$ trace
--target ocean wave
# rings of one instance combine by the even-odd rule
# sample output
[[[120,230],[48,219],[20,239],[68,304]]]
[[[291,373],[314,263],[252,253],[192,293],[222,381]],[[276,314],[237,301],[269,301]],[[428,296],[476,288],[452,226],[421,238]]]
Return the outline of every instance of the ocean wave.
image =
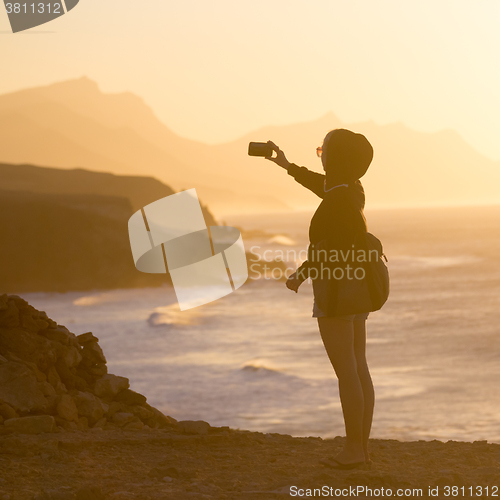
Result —
[[[194,309],[184,311],[180,311],[179,305],[176,303],[168,306],[156,308],[149,316],[147,320],[148,324],[153,327],[183,326],[197,324],[201,313]]]
[[[255,360],[248,361],[243,364],[240,369],[241,373],[255,374],[262,375],[287,375],[282,370],[274,366],[269,362],[265,360],[259,359],[253,359]]]
[[[244,372],[254,373],[265,374],[275,374],[282,373],[278,370],[276,370],[264,367],[263,366],[245,365],[240,369]]]
[[[427,268],[438,268],[455,267],[463,265],[467,265],[481,261],[482,259],[473,255],[440,256],[416,256],[403,255],[399,256],[390,257],[390,265],[401,267],[418,269]]]
[[[296,244],[296,242],[292,239],[284,235],[279,234],[267,240],[268,245],[269,244],[276,244],[286,246],[292,246]]]

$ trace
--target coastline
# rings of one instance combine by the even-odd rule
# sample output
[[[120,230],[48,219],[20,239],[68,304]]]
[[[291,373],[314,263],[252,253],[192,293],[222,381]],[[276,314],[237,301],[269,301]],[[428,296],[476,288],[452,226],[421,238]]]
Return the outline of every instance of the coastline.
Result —
[[[490,444],[483,441],[466,442],[370,440],[370,451],[373,463],[353,470],[342,471],[330,469],[320,464],[318,460],[337,454],[345,438],[292,437],[288,435],[254,432],[224,427],[214,428],[205,426],[199,426],[200,433],[189,433],[180,429],[120,430],[98,430],[83,432],[62,432],[51,434],[4,436],[0,442],[0,499],[20,500],[29,499],[183,499],[188,498],[239,499],[300,497],[298,488],[304,489],[304,498],[308,497],[307,489],[319,489],[330,488],[344,490],[360,487],[371,488],[373,492],[391,489],[393,497],[399,489],[420,490],[424,498],[429,496],[429,488],[439,493],[434,498],[463,497],[459,495],[446,495],[446,487],[464,487],[465,492],[479,492],[478,486],[483,487],[483,496],[490,496],[500,484],[500,444]],[[370,497],[366,489],[357,498]]]

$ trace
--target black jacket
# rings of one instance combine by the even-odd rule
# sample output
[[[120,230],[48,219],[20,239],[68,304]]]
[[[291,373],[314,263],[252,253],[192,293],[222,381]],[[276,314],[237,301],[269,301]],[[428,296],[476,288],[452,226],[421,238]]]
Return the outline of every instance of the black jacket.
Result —
[[[325,193],[324,186],[326,175],[311,171],[292,163],[288,169],[288,173],[299,183],[319,196],[322,200],[311,220],[309,231],[309,238],[308,259],[297,269],[297,276],[304,280],[317,274],[311,272],[312,268],[317,268],[321,259],[315,258],[315,245],[325,239],[329,249],[344,250],[349,250],[354,243],[356,235],[367,230],[366,221],[363,211],[365,203],[365,198],[363,186],[359,180],[346,183],[348,187],[340,186]]]

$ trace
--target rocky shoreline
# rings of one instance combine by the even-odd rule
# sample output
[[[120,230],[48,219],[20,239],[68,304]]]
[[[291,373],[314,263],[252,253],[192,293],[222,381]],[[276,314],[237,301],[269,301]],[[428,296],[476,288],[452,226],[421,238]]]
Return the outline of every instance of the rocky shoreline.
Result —
[[[333,470],[319,463],[321,459],[335,455],[342,447],[344,438],[297,437],[212,426],[204,421],[178,421],[149,405],[145,396],[133,391],[127,378],[107,373],[106,359],[97,338],[90,332],[77,336],[16,295],[1,295],[0,300],[0,500],[61,500],[184,499],[188,498],[227,499],[262,499],[323,496],[354,496],[360,498],[397,495],[397,490],[412,492],[406,495],[437,498],[494,497],[500,496],[500,445],[483,441],[465,442],[370,440],[370,452],[373,463],[348,471]]]
[[[371,498],[389,490],[395,498],[399,489],[413,491],[406,497],[441,498],[468,498],[472,487],[473,498],[496,498],[500,484],[500,444],[429,441],[402,442],[393,440],[372,440],[369,445],[373,463],[349,471],[333,470],[320,464],[319,460],[336,454],[342,447],[344,438],[326,439],[254,432],[224,428],[214,428],[205,423],[196,430],[177,427],[172,429],[71,431],[33,435],[15,434],[0,437],[0,500],[124,500],[131,499],[152,500],[219,499],[234,500],[300,498],[313,497],[306,492],[315,488],[332,492],[334,498],[336,490],[357,498]],[[366,488],[357,495],[345,493],[358,488]],[[430,497],[429,488],[439,494]]]

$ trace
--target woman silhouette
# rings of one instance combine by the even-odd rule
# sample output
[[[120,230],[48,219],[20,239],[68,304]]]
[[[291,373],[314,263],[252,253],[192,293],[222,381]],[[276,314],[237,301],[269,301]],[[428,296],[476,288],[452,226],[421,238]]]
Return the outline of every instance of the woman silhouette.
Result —
[[[309,258],[287,279],[286,286],[296,292],[303,281],[309,277],[313,279],[314,296],[313,317],[317,318],[320,332],[325,348],[338,379],[340,396],[345,425],[346,437],[344,448],[339,454],[321,463],[337,469],[350,469],[371,462],[368,452],[368,442],[372,421],[374,405],[374,389],[366,359],[366,321],[368,313],[345,316],[336,315],[332,297],[338,297],[338,279],[329,279],[327,283],[329,289],[327,294],[325,287],[314,286],[319,264],[310,257],[313,246],[328,241],[328,246],[339,250],[351,248],[359,231],[367,231],[363,210],[365,202],[364,190],[359,180],[366,172],[373,157],[373,148],[364,136],[344,129],[334,129],[325,136],[322,146],[316,149],[321,159],[325,174],[317,173],[289,162],[276,144],[267,141],[277,156],[265,158],[285,169],[298,182],[323,199],[311,220],[309,231]]]

